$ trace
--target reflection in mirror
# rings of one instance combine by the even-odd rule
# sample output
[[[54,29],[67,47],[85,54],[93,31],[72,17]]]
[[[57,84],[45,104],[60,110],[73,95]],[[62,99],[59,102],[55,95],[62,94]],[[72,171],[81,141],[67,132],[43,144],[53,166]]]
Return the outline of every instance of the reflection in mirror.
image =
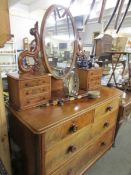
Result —
[[[73,61],[75,45],[75,35],[73,23],[72,18],[69,12],[64,8],[60,6],[52,6],[51,11],[46,14],[46,18],[44,28],[44,32],[42,31],[43,32],[42,39],[43,51],[45,52],[44,55],[46,57],[47,61],[46,63],[48,67],[50,72],[54,75],[54,77],[60,78],[65,76],[70,71],[73,66],[74,61]]]

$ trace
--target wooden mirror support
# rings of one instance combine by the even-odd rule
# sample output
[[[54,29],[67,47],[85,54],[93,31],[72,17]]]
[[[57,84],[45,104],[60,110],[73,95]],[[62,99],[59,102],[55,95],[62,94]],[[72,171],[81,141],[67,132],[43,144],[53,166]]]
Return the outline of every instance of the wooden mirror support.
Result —
[[[41,26],[41,30],[40,34],[41,44],[43,63],[45,68],[47,72],[51,73],[54,78],[59,79],[64,79],[70,72],[74,66],[76,55],[76,49],[77,45],[76,40],[76,29],[74,24],[72,15],[68,9],[62,6],[58,5],[51,5],[47,10],[43,18]]]
[[[40,49],[40,39],[38,29],[38,22],[36,22],[35,27],[30,30],[30,34],[34,36],[35,38],[36,39],[32,41],[36,43],[35,46],[35,48],[31,49],[29,50],[31,51],[26,50],[20,53],[18,60],[19,69],[22,73],[31,72],[38,71],[39,64],[38,60],[38,56]],[[34,64],[32,65],[26,63],[26,58],[33,58],[34,62]]]

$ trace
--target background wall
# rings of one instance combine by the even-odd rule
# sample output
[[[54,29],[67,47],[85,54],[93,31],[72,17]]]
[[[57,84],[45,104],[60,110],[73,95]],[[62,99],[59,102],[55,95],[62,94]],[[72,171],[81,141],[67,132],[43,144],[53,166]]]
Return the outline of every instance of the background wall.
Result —
[[[33,37],[31,36],[29,30],[30,32],[30,27],[31,29],[34,25],[36,21],[32,19],[33,20],[26,18],[25,18],[18,16],[10,15],[11,32],[12,35],[13,33],[15,38],[17,49],[23,49],[23,39],[24,37],[28,37],[30,42],[32,39],[33,41]]]

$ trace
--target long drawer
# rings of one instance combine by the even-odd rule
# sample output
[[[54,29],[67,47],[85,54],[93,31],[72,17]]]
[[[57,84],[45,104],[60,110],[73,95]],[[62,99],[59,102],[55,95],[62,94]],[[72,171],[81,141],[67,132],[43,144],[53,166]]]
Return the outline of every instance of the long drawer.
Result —
[[[45,134],[45,149],[48,150],[53,147],[54,147],[55,144],[69,136],[74,134],[78,132],[81,129],[89,125],[93,122],[93,115],[94,111],[90,111],[90,112],[85,113],[74,119],[68,121],[62,124],[61,125],[48,130]]]
[[[75,133],[77,134],[71,135],[71,136],[67,138],[55,145],[52,149],[45,153],[45,165],[47,174],[49,174],[49,172],[51,172],[61,165],[63,163],[68,160],[74,155],[82,149],[84,145],[85,146],[88,145],[90,140],[91,140],[91,125],[89,125],[89,126],[82,129],[80,130],[82,131]]]
[[[114,127],[113,127],[109,130],[102,136],[89,147],[85,149],[84,149],[74,156],[70,161],[66,163],[53,173],[50,174],[52,175],[78,175],[82,174],[83,170],[85,170],[90,166],[107,150],[111,147],[113,139],[114,131]]]
[[[94,121],[98,121],[99,119],[104,118],[102,117],[108,114],[111,114],[114,110],[118,109],[120,99],[119,101],[119,98],[112,100],[108,102],[103,105],[100,106],[95,109]]]

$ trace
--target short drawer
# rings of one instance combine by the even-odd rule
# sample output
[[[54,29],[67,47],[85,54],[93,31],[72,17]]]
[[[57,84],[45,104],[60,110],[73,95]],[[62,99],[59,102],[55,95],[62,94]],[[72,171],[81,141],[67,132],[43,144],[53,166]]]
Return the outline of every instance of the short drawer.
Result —
[[[53,175],[79,175],[81,174],[92,165],[92,163],[96,161],[101,155],[111,147],[113,138],[114,131],[114,127],[108,131],[101,137],[97,140],[98,141],[93,142],[92,146],[88,147],[89,148],[84,149],[77,154],[68,162],[63,165],[63,166],[53,173],[50,174]]]
[[[119,110],[116,110],[114,111],[110,114],[109,114],[104,118],[96,122],[94,122],[94,124],[92,126],[92,138],[93,138],[101,134],[106,131],[114,125],[115,125],[117,117],[118,111]]]
[[[45,149],[47,150],[54,146],[57,143],[67,137],[73,134],[78,132],[81,129],[87,126],[93,122],[93,115],[94,111],[90,111],[88,112],[83,114],[78,117],[75,118],[62,124],[61,125],[48,130],[45,134]]]
[[[40,85],[43,85],[50,84],[50,77],[48,76],[46,77],[44,77],[39,79],[29,80],[25,80],[20,82],[20,88],[28,88]]]
[[[91,139],[91,126],[89,125],[88,127],[81,129],[81,131],[77,133],[76,134],[71,136],[55,145],[52,149],[45,153],[45,165],[47,174],[54,171],[55,169],[68,160],[78,152],[85,146],[88,145],[88,144]]]
[[[88,73],[88,77],[97,76],[102,76],[103,69],[91,69],[93,70],[89,70]]]
[[[94,117],[94,121],[100,119],[105,115],[112,113],[112,111],[116,110],[117,108],[118,110],[119,104],[120,99],[118,98],[113,100],[112,100],[108,102],[103,105],[100,106],[96,108]]]
[[[34,95],[38,95],[37,94],[39,95],[41,93],[45,93],[50,92],[50,87],[47,83],[46,87],[45,85],[43,86],[44,85],[35,87],[31,88],[33,87],[27,88],[25,88],[21,90],[22,92],[21,91],[22,95],[25,95],[23,96],[27,97]]]
[[[24,98],[21,102],[21,106],[24,107],[22,106],[27,106],[38,105],[39,103],[43,103],[48,101],[50,98],[50,93],[44,93],[42,94],[38,94],[39,96],[27,98]]]

